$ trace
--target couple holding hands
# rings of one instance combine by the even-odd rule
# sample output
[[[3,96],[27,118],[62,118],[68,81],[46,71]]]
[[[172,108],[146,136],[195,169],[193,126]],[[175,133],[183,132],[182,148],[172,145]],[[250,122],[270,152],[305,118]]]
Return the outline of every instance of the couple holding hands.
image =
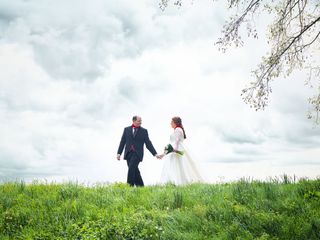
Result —
[[[144,144],[152,155],[160,159],[164,158],[164,162],[161,176],[160,183],[170,183],[180,185],[196,182],[204,182],[195,163],[190,156],[183,143],[186,136],[182,121],[180,117],[172,117],[171,125],[174,130],[170,137],[170,143],[166,147],[164,153],[159,155],[153,146],[149,138],[147,129],[140,126],[142,121],[140,116],[133,116],[132,121],[132,125],[125,128],[123,132],[117,153],[117,158],[119,161],[124,148],[124,158],[127,162],[128,168],[127,183],[131,186],[144,186],[144,185],[138,166],[143,159],[144,151]]]

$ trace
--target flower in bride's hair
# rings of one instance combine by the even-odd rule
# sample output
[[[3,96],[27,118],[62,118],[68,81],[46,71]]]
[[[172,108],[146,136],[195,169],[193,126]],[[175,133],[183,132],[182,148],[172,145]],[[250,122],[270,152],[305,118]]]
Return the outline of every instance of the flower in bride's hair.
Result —
[[[180,155],[183,155],[184,154],[183,151],[174,150],[174,149],[171,144],[169,144],[165,146],[164,150],[164,154],[166,155],[170,153],[174,152]]]

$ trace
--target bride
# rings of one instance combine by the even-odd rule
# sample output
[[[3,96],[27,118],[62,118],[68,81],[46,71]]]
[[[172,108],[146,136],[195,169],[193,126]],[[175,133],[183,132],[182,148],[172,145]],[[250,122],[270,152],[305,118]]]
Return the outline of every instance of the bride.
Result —
[[[172,183],[177,185],[181,185],[196,182],[203,182],[203,179],[199,172],[195,163],[192,159],[185,147],[184,143],[184,139],[186,139],[185,131],[180,117],[172,117],[171,125],[174,131],[170,136],[170,143],[173,148],[170,153],[161,155],[164,159],[163,167],[161,177],[161,183]]]

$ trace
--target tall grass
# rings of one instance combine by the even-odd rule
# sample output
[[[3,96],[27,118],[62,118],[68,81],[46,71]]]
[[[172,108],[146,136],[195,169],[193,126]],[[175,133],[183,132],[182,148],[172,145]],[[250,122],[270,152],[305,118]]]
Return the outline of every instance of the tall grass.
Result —
[[[72,182],[63,184],[45,183],[39,183],[26,184],[22,182],[4,183],[0,185],[0,239],[91,239],[261,239],[320,239],[320,180],[298,180],[287,176],[266,182],[243,179],[237,182],[221,184],[194,184],[186,186],[175,186],[171,184],[164,186],[150,186],[142,188],[133,188],[121,183],[109,185],[98,185],[91,187]]]

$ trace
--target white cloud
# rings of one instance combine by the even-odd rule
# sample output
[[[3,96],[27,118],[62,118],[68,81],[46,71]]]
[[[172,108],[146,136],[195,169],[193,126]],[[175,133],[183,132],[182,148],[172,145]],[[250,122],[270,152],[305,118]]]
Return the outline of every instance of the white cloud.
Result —
[[[215,8],[211,2],[199,3],[179,9],[171,8],[162,13],[154,3],[125,1],[109,2],[97,1],[57,1],[53,3],[46,1],[20,1],[1,3],[0,19],[0,68],[5,70],[0,72],[0,125],[4,127],[0,141],[0,179],[24,178],[28,180],[36,178],[54,180],[77,179],[84,182],[107,181],[126,181],[126,164],[115,160],[115,155],[123,128],[129,124],[133,114],[142,115],[144,125],[149,131],[150,137],[159,152],[167,142],[171,131],[170,120],[173,115],[182,116],[187,132],[187,145],[195,158],[207,172],[212,181],[220,178],[233,179],[248,175],[262,178],[287,172],[314,177],[317,173],[313,167],[319,164],[317,157],[319,150],[319,129],[312,129],[312,123],[303,115],[307,108],[306,99],[311,90],[303,87],[303,75],[295,74],[292,81],[288,79],[275,82],[270,105],[264,112],[254,112],[241,101],[240,91],[251,78],[250,70],[255,67],[266,49],[264,43],[250,40],[244,48],[232,49],[225,54],[219,53],[213,43],[218,37],[225,13],[221,5]],[[147,153],[141,167],[142,174],[147,184],[157,182],[162,164]]]

